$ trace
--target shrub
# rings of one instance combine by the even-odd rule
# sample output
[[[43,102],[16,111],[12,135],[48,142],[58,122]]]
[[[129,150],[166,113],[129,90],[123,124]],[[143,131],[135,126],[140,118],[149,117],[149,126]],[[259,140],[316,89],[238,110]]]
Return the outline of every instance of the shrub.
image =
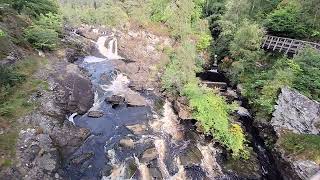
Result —
[[[0,38],[3,37],[7,36],[6,35],[6,34],[1,28],[0,31]]]
[[[187,84],[184,88],[183,94],[189,99],[189,103],[193,111],[193,117],[200,121],[206,133],[210,134],[217,140],[227,147],[228,149],[232,151],[234,157],[238,157],[245,153],[245,137],[241,128],[239,125],[234,124],[230,126],[228,113],[230,108],[223,97],[217,94],[210,89],[203,87],[199,87],[197,83],[192,82]]]
[[[184,85],[188,83],[189,81],[193,81],[197,78],[195,78],[196,74],[195,73],[199,70],[195,63],[196,56],[195,51],[195,47],[193,44],[185,42],[182,46],[178,47],[175,52],[171,54],[170,62],[165,68],[164,72],[162,76],[162,86],[169,92],[177,95],[181,92],[182,92]]]
[[[307,48],[302,51],[298,55],[294,57],[293,61],[297,63],[298,66],[299,64],[300,69],[298,74],[295,79],[293,87],[295,88],[307,96],[318,101],[320,101],[320,70],[319,72],[320,66],[320,53],[316,50],[312,48]]]
[[[41,14],[54,13],[54,14],[58,13],[59,6],[56,0],[9,0],[11,1],[7,1],[10,5],[20,13],[24,13],[29,15],[33,17],[37,17],[41,15]]]
[[[278,8],[270,14],[268,16],[266,22],[266,27],[271,31],[278,34],[283,36],[298,37],[306,37],[308,33],[307,31],[308,31],[306,26],[303,21],[300,20],[301,11],[300,3],[293,1],[286,4],[280,4]]]
[[[201,36],[200,34],[200,38],[196,46],[197,50],[200,51],[206,50],[211,44],[212,38],[212,36],[208,34],[202,34]]]
[[[64,15],[69,23],[77,25],[83,23],[95,25],[117,26],[121,26],[127,23],[128,21],[128,16],[124,10],[120,7],[114,4],[107,4],[95,9],[91,7],[86,7],[86,8],[74,6],[66,5],[62,8],[63,13],[64,11]]]
[[[38,26],[42,27],[46,29],[51,29],[59,33],[63,32],[62,31],[62,17],[58,14],[54,14],[50,12],[51,13],[49,13],[45,15],[41,14],[38,19],[33,23],[36,24]]]
[[[165,22],[171,16],[170,5],[170,0],[152,0],[150,3],[151,10],[150,11],[150,17],[152,21],[161,22]]]
[[[12,68],[11,68],[0,66],[0,86],[1,84],[0,93],[0,101],[2,104],[2,100],[5,100],[5,97],[10,94],[11,91],[14,86],[19,83],[25,80],[25,76],[24,75],[17,72]]]
[[[44,29],[42,26],[34,25],[25,30],[25,36],[28,42],[29,42],[36,48],[42,49],[45,50],[52,50],[56,48],[58,43],[59,37],[58,39],[58,34],[55,30],[51,29]]]
[[[62,29],[62,21],[60,16],[56,14],[49,13],[46,15],[40,15],[38,19],[34,21],[33,25],[27,28],[24,32],[25,37],[27,41],[31,43],[35,48],[37,48],[45,50],[52,50],[56,48],[58,44],[59,37],[59,33],[61,33]]]
[[[278,143],[282,149],[283,148],[287,153],[289,153],[295,156],[292,158],[299,158],[307,160],[312,160],[316,162],[316,163],[320,163],[320,139],[319,135],[303,134],[297,134],[290,132],[288,132],[280,137]]]

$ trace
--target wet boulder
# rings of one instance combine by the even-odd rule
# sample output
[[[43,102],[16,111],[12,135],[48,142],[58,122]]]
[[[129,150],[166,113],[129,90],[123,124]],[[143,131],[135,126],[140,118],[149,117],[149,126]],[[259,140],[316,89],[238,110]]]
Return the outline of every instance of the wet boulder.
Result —
[[[134,142],[131,138],[127,137],[128,138],[121,139],[119,142],[119,146],[125,148],[134,148],[135,144]]]
[[[248,109],[247,109],[243,107],[239,106],[237,110],[237,115],[241,117],[248,117],[248,118],[252,117]]]
[[[89,160],[94,156],[94,152],[87,152],[76,156],[72,158],[70,162],[75,165],[77,166],[82,164]]]
[[[221,93],[222,95],[226,97],[229,102],[231,102],[237,99],[239,99],[239,97],[236,91],[229,88],[228,87],[226,91]]]
[[[126,99],[122,96],[118,95],[114,95],[110,96],[106,98],[106,102],[111,103],[113,105],[117,105],[124,104],[125,100]]]
[[[148,129],[146,125],[142,124],[136,124],[134,125],[125,126],[134,134],[137,135],[145,134],[146,133]]]
[[[93,111],[89,111],[87,115],[88,117],[95,118],[99,118],[103,116],[105,114],[101,111],[97,111],[91,110]]]
[[[80,114],[84,114],[92,107],[93,103],[93,98],[92,85],[89,79],[85,76],[82,73],[77,66],[78,65],[70,64],[66,65],[65,63],[60,64],[61,68],[61,72],[56,72],[59,73],[55,76],[55,80],[58,84],[57,89],[57,104],[61,106],[66,112],[70,112],[72,113],[76,112]]]
[[[63,157],[66,158],[76,150],[87,138],[90,134],[89,130],[88,129],[76,127],[69,122],[65,122],[63,126],[61,127],[58,126],[54,127],[50,133],[50,136],[55,143],[60,149],[60,152]]]
[[[129,93],[131,94],[126,94],[125,97],[127,105],[132,107],[136,107],[147,106],[147,102],[145,101],[144,97],[143,97],[137,93]]]
[[[67,48],[65,51],[65,57],[68,62],[73,63],[79,59],[82,58],[84,58],[85,54],[81,49],[77,49]]]
[[[178,101],[180,100],[176,100],[175,102],[174,100],[173,107],[174,109],[177,113],[179,118],[184,119],[182,120],[192,119],[192,116],[190,108],[185,104],[184,104],[180,102]]]
[[[203,158],[203,156],[201,152],[196,146],[191,145],[185,149],[179,156],[181,163],[184,166],[188,166],[197,165],[201,164],[201,162]]]
[[[149,169],[150,175],[153,179],[163,179],[162,174],[159,168],[155,167],[153,167]]]
[[[157,158],[158,158],[158,153],[156,148],[150,148],[146,150],[142,153],[142,154],[140,158],[140,162],[143,163],[147,163]]]

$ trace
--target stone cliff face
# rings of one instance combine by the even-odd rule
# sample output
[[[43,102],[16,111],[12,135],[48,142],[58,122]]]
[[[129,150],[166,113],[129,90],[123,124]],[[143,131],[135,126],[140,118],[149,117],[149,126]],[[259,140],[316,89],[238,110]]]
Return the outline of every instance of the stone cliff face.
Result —
[[[276,133],[278,138],[282,137],[284,132],[290,131],[297,134],[310,134],[319,135],[320,129],[320,103],[311,100],[305,96],[296,91],[286,87],[282,89],[271,121],[271,125]],[[320,170],[320,166],[316,163],[312,161],[308,160],[299,160],[295,158],[290,155],[286,155],[283,149],[279,145],[275,149],[278,155],[277,160],[278,168],[282,170],[281,172],[285,179],[308,179],[315,174]]]
[[[316,135],[320,133],[320,103],[311,100],[305,96],[294,90],[287,88],[283,88],[278,100],[275,112],[273,113],[273,117],[271,121],[271,124],[274,128],[276,132],[280,132],[282,128],[283,129],[293,131],[294,133],[305,134],[316,134]]]
[[[3,175],[4,179],[61,179],[59,172],[62,167],[62,161],[68,157],[72,153],[85,141],[90,134],[89,130],[77,127],[67,120],[67,116],[73,113],[82,114],[86,113],[93,106],[93,98],[92,85],[88,77],[75,65],[67,62],[71,60],[70,55],[70,50],[66,50],[62,49],[61,52],[47,53],[45,58],[49,59],[48,64],[44,67],[38,70],[34,77],[48,82],[48,87],[39,89],[37,93],[29,99],[39,104],[38,108],[26,116],[19,119],[18,121],[22,128],[19,135],[16,147],[16,156],[15,165],[11,168],[5,170]],[[78,49],[72,44],[82,41],[68,35],[65,39],[65,45]],[[72,56],[78,56],[77,53],[80,50],[74,50]]]

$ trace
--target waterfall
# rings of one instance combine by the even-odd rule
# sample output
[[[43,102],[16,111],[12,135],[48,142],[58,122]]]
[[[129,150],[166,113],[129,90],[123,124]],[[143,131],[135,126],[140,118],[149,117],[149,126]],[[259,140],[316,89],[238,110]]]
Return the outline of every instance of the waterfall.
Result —
[[[110,38],[107,36],[101,36],[96,43],[98,47],[99,52],[109,60],[114,60],[125,59],[118,55],[118,42],[116,38],[114,36],[108,43],[108,48],[106,47],[105,46],[106,41]]]

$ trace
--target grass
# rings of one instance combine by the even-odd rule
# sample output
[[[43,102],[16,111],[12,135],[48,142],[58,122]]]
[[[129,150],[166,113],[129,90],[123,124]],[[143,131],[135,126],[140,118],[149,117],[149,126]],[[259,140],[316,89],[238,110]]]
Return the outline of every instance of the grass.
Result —
[[[320,164],[320,135],[300,134],[290,133],[286,133],[280,138],[278,144],[279,142],[280,147],[284,149],[286,153],[290,154],[289,155],[298,159],[311,160],[315,161],[318,164]]]
[[[21,81],[6,90],[8,91],[6,95],[1,97],[0,106],[0,127],[3,131],[3,134],[0,135],[0,167],[6,167],[11,165],[13,159],[15,154],[16,142],[18,135],[20,125],[18,124],[17,119],[25,115],[33,110],[37,105],[36,103],[30,100],[30,96],[34,93],[40,88],[47,89],[47,83],[41,80],[37,79],[33,77],[34,73],[46,62],[42,58],[36,57],[29,57],[16,65],[12,70],[15,73],[22,75],[25,77],[23,81]]]

